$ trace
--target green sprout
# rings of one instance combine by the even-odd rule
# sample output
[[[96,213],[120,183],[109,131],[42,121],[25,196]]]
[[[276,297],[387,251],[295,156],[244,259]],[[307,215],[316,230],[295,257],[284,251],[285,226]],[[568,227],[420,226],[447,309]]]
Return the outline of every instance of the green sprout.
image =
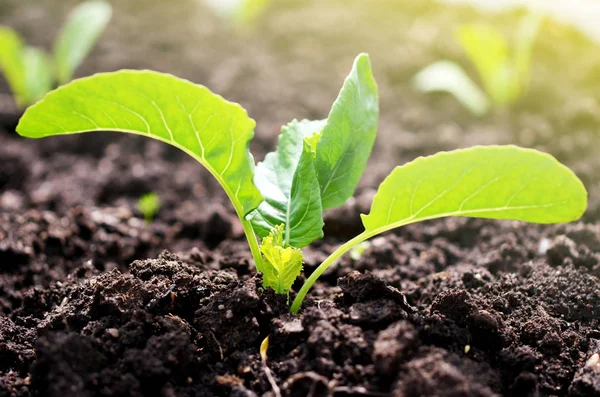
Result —
[[[0,71],[4,74],[19,108],[24,108],[36,102],[58,84],[64,84],[71,80],[74,72],[88,54],[111,18],[112,10],[110,4],[102,1],[91,1],[82,3],[73,9],[55,42],[53,57],[40,49],[26,45],[18,33],[10,28],[0,26]]]
[[[491,107],[502,108],[512,105],[522,96],[529,86],[531,74],[531,62],[533,45],[543,20],[540,14],[528,14],[523,17],[511,52],[507,41],[499,31],[490,25],[479,23],[460,26],[457,30],[455,36],[476,69],[482,84],[483,90],[472,80],[461,66],[454,62],[446,60],[435,62],[418,72],[413,81],[416,88],[423,92],[446,92],[454,95],[461,104],[474,114],[480,116],[486,114]]]
[[[74,81],[50,93],[41,101],[27,109],[16,130],[23,136],[33,138],[97,131],[116,131],[141,135],[168,143],[182,150],[204,165],[222,186],[242,224],[257,270],[264,274],[264,285],[282,294],[289,294],[292,284],[302,270],[302,248],[323,236],[323,211],[343,205],[352,196],[365,169],[375,141],[379,115],[378,94],[368,55],[360,54],[357,59],[326,119],[317,121],[293,121],[283,127],[276,150],[256,166],[248,148],[256,125],[241,106],[227,101],[204,87],[170,75],[149,71],[126,70],[100,74]],[[514,146],[477,146],[472,148],[439,153],[396,167],[377,189],[369,214],[362,215],[364,231],[338,248],[316,268],[299,291],[291,307],[292,312],[298,311],[306,294],[321,274],[343,255],[372,237],[411,223],[452,216],[518,220],[539,223],[569,222],[580,218],[587,206],[587,191],[572,171],[547,154]]]
[[[142,214],[146,223],[151,224],[155,216],[160,209],[161,205],[161,201],[157,193],[153,192],[143,194],[137,202],[137,208]]]

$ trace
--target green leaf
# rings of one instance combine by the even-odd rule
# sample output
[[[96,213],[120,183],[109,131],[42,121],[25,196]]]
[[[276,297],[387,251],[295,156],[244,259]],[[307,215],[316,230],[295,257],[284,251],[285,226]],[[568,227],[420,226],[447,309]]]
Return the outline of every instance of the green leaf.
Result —
[[[587,204],[587,193],[584,186],[574,173],[551,156],[531,149],[525,149],[514,146],[478,146],[472,148],[440,153],[427,157],[421,157],[407,164],[395,168],[379,187],[368,215],[361,215],[365,229],[362,233],[340,246],[313,271],[296,296],[290,310],[293,314],[299,310],[306,295],[319,277],[345,253],[357,247],[366,240],[380,233],[412,223],[449,216],[518,220],[539,223],[569,222],[580,218],[584,212]]]
[[[520,89],[518,79],[514,72],[511,63],[507,41],[496,29],[491,26],[480,24],[473,24],[471,25],[464,25],[459,28],[456,35],[458,40],[475,66],[481,78],[486,91],[489,95],[494,103],[502,106],[512,103],[520,94]]]
[[[311,149],[309,140],[314,139],[314,135],[319,133],[323,127],[324,121],[312,121],[304,120],[300,122],[294,120],[282,129],[277,150],[266,155],[264,162],[257,164],[254,182],[266,200],[249,217],[255,231],[260,237],[265,238],[276,225],[284,224],[284,244],[300,248],[323,236],[323,222],[320,189],[315,168],[314,154]]]
[[[206,167],[224,188],[240,218],[258,206],[262,200],[259,192],[252,182],[254,163],[248,148],[256,124],[240,105],[226,101],[205,87],[169,75],[155,72],[123,70],[118,72],[100,74],[74,81],[50,93],[41,101],[26,110],[17,127],[17,132],[24,136],[34,138],[94,131],[118,131],[146,136],[168,143],[186,152]]]
[[[13,30],[9,28],[0,26],[0,70],[4,75],[15,98],[16,103],[20,107],[25,107],[28,103],[28,97],[25,71],[23,63],[23,51],[25,46],[20,36]]]
[[[52,64],[47,54],[42,50],[32,47],[27,47],[22,51],[23,63],[23,68],[25,72],[25,78],[27,97],[27,103],[33,103],[40,99],[52,89],[53,82],[52,69]]]
[[[302,270],[302,254],[299,249],[292,247],[283,247],[283,225],[277,225],[263,241],[260,249],[265,259],[263,274],[263,283],[265,287],[271,287],[279,294],[284,294],[288,293],[295,280]]]
[[[449,61],[439,61],[425,67],[415,75],[413,82],[417,90],[424,92],[446,92],[455,96],[460,103],[472,113],[479,116],[484,115],[489,109],[489,102],[485,93],[477,86],[460,66],[453,62]]]
[[[334,103],[318,143],[316,152],[317,172],[320,184],[323,210],[343,205],[353,194],[363,173],[375,141],[379,115],[377,87],[371,69],[370,61],[367,54],[360,54],[355,61],[351,72],[346,79],[337,99]]]
[[[72,10],[62,30],[55,43],[54,53],[57,78],[61,85],[71,80],[75,70],[88,55],[100,35],[104,30],[110,19],[112,14],[112,9],[109,3],[102,1],[89,1],[80,4]]]
[[[414,222],[449,216],[464,216],[497,219],[508,219],[539,223],[550,223],[569,222],[580,218],[587,206],[587,193],[581,181],[568,169],[551,156],[534,150],[510,146],[487,146],[439,153],[428,157],[419,158],[412,162],[396,168],[381,184],[374,198],[370,213],[362,216],[366,235],[370,236]]]

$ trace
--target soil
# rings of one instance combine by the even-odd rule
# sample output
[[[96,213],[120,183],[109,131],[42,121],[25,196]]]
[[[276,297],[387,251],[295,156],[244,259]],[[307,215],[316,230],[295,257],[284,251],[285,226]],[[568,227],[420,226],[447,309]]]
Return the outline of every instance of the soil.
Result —
[[[419,2],[336,0],[274,2],[256,25],[237,31],[214,17],[194,0],[179,0],[176,7],[163,1],[115,1],[115,19],[78,75],[127,67],[159,69],[202,83],[229,99],[240,102],[259,123],[252,149],[259,161],[273,147],[280,125],[294,118],[325,118],[355,54],[369,51],[380,88],[381,120],[376,150],[354,200],[326,215],[326,238],[305,250],[307,275],[338,245],[361,230],[359,213],[367,211],[375,188],[392,167],[419,156],[476,144],[514,143],[547,151],[575,170],[590,192],[589,208],[581,222],[551,226],[457,218],[409,226],[373,240],[360,258],[345,257],[321,277],[298,316],[288,314],[286,299],[262,288],[239,225],[220,188],[198,164],[175,149],[144,138],[103,133],[38,140],[21,140],[14,132],[14,121],[0,113],[0,396],[468,396],[600,396],[600,167],[598,126],[600,122],[600,53],[593,43],[570,28],[547,21],[535,48],[533,78],[529,92],[516,108],[474,119],[449,96],[416,94],[409,79],[420,67],[443,57],[466,63],[450,34],[455,24],[486,18],[511,35],[520,13],[484,17],[470,8]],[[63,15],[75,1],[28,2],[1,0],[0,22],[21,30],[29,42],[49,48]],[[148,191],[158,192],[163,204],[152,224],[146,224],[136,209],[137,198]],[[269,335],[270,344],[266,364],[259,356],[260,342]]]

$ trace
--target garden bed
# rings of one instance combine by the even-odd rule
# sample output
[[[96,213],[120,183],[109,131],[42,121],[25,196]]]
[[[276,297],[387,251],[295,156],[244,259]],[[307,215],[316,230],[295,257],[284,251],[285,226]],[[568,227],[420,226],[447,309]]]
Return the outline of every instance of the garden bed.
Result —
[[[534,51],[534,74],[530,92],[515,109],[479,119],[472,117],[450,97],[416,94],[408,81],[420,67],[445,56],[464,61],[450,34],[453,24],[482,17],[470,9],[399,1],[345,1],[289,1],[273,5],[259,23],[237,36],[190,0],[177,7],[133,0],[116,5],[114,23],[80,73],[128,68],[150,68],[169,72],[203,84],[227,98],[241,103],[259,123],[252,149],[261,158],[272,146],[280,126],[293,118],[324,118],[352,59],[359,51],[369,51],[380,88],[381,120],[375,151],[354,201],[326,215],[325,240],[306,249],[305,274],[309,274],[339,243],[361,231],[359,213],[367,211],[375,187],[393,167],[421,155],[478,144],[515,143],[549,152],[574,170],[589,190],[589,207],[581,223],[552,226],[467,219],[450,219],[409,226],[379,238],[357,260],[346,256],[321,277],[298,317],[288,314],[285,299],[261,288],[242,231],[218,184],[188,156],[159,142],[111,133],[32,140],[18,139],[8,122],[0,135],[0,396],[122,396],[233,396],[276,395],[259,354],[260,341],[271,335],[267,363],[283,396],[600,396],[600,365],[593,361],[600,348],[600,156],[600,83],[597,77],[600,52],[591,42],[568,28],[546,22]],[[29,23],[45,6],[10,2],[0,19],[22,30],[30,41],[44,44],[56,27]],[[147,226],[134,206],[139,196],[155,190],[164,204],[153,223]],[[517,15],[491,17],[509,33]]]

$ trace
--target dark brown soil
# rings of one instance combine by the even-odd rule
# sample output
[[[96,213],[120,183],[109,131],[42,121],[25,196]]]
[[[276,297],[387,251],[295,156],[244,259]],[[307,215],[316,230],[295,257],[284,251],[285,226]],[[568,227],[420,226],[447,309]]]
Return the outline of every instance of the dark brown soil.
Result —
[[[79,74],[130,67],[163,70],[205,84],[229,99],[241,102],[258,121],[257,138],[251,147],[259,159],[273,147],[279,126],[293,118],[324,118],[355,55],[362,51],[370,52],[381,91],[382,118],[375,154],[355,200],[327,214],[326,239],[306,249],[306,273],[310,273],[334,247],[361,230],[358,214],[367,210],[376,185],[395,165],[436,151],[487,143],[514,143],[549,151],[576,171],[590,191],[590,204],[583,221],[569,225],[545,226],[467,219],[451,219],[410,226],[374,240],[358,260],[345,257],[323,276],[298,316],[287,314],[286,299],[261,288],[239,225],[218,186],[200,166],[175,149],[143,138],[104,133],[31,141],[18,138],[0,109],[0,274],[0,396],[342,396],[600,396],[600,173],[600,78],[600,51],[591,42],[569,29],[548,21],[536,46],[534,75],[530,92],[515,109],[476,120],[449,97],[417,95],[410,87],[409,78],[421,67],[444,56],[464,61],[449,32],[455,24],[483,17],[472,10],[417,2],[337,0],[275,2],[258,24],[239,33],[228,28],[191,0],[172,2],[132,0],[115,3],[115,20]],[[75,1],[23,2],[19,0],[1,0],[0,21],[22,30],[29,41],[48,48],[64,13]],[[134,203],[142,194],[157,191],[163,203],[152,225],[145,224]],[[489,18],[510,35],[519,15],[509,14]],[[270,334],[267,368],[259,357],[259,344]]]

